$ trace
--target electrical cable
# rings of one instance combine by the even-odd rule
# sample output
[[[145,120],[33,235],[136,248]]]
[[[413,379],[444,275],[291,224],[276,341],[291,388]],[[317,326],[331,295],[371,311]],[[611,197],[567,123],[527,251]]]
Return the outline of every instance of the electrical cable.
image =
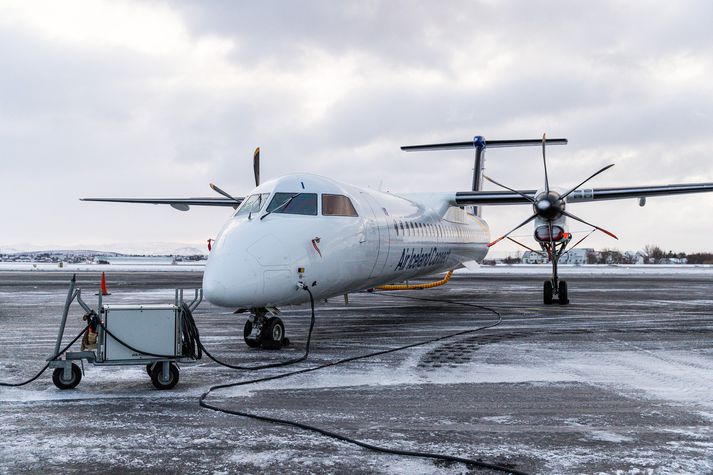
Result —
[[[35,376],[30,379],[20,383],[12,383],[0,382],[0,386],[7,387],[20,387],[28,384],[34,381],[40,377],[49,367],[51,362],[57,359],[69,349],[79,338],[83,336],[85,332],[90,328],[88,324],[73,340],[60,351],[49,360],[48,362]]]
[[[212,392],[222,389],[243,386],[290,377],[344,364],[430,344],[440,341],[492,328],[502,323],[502,316],[497,310],[480,305],[448,300],[424,298],[397,295],[392,296],[416,300],[439,302],[443,302],[477,308],[493,313],[497,318],[497,322],[471,329],[457,332],[419,342],[357,356],[350,357],[312,367],[285,373],[240,382],[215,385],[210,388],[200,396],[199,403],[201,407],[222,413],[244,417],[265,422],[290,426],[317,433],[330,438],[355,445],[369,450],[388,454],[433,459],[461,463],[472,466],[520,475],[526,473],[508,467],[478,460],[448,455],[389,448],[372,444],[319,427],[296,421],[271,417],[242,411],[237,411],[223,408],[210,404],[206,400]],[[302,287],[310,294],[311,316],[311,323],[309,331],[305,356],[300,361],[307,357],[315,318],[314,301],[311,291],[306,287]],[[212,359],[211,355],[204,349],[207,355]],[[292,363],[276,364],[282,366]]]
[[[199,397],[199,405],[204,408],[223,413],[276,424],[286,425],[317,433],[330,438],[355,445],[369,450],[388,454],[448,461],[520,475],[525,473],[504,466],[473,459],[442,454],[390,448],[372,444],[319,427],[295,421],[222,408],[205,402],[209,395],[216,390],[254,384],[303,374],[360,360],[371,358],[430,344],[440,341],[492,328],[500,324],[503,316],[495,309],[475,304],[442,299],[435,299],[391,294],[395,297],[424,301],[441,302],[478,308],[493,313],[497,318],[496,322],[471,329],[461,331],[398,347],[346,358],[312,367],[281,374],[239,382],[211,386]],[[247,367],[228,364],[214,357],[203,345],[190,308],[184,302],[181,307],[182,315],[182,339],[184,356],[201,359],[201,351],[217,364],[231,369],[246,370],[258,370],[292,365],[306,360],[310,353],[311,339],[315,322],[315,306],[313,294],[306,285],[301,288],[308,292],[310,299],[311,317],[305,351],[301,357],[276,363]],[[175,358],[177,355],[160,355],[136,349],[114,335],[101,321],[95,312],[90,312],[89,323],[73,340],[54,356],[49,361],[32,379],[19,383],[6,383],[0,382],[0,386],[13,387],[23,386],[36,380],[49,368],[50,362],[55,360],[64,353],[93,325],[101,326],[106,333],[120,344],[135,352],[160,358]]]
[[[205,347],[200,340],[197,340],[198,345],[207,356],[216,363],[222,366],[232,369],[250,371],[266,369],[286,366],[302,362],[308,358],[310,351],[312,334],[315,322],[314,299],[312,294],[308,287],[303,284],[301,288],[309,293],[311,310],[311,317],[304,354],[302,356],[292,359],[279,362],[248,367],[244,366],[234,365],[224,362],[213,356]],[[187,316],[189,320],[194,321],[189,308],[184,303],[184,316]]]

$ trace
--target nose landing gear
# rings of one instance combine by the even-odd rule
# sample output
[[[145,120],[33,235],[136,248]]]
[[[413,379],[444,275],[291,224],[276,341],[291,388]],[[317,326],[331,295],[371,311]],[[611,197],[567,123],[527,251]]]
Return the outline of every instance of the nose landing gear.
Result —
[[[559,244],[553,241],[547,241],[540,243],[549,256],[552,266],[552,275],[550,280],[544,282],[543,293],[543,301],[545,305],[551,305],[556,298],[558,303],[562,305],[569,304],[567,281],[558,280],[558,262],[560,257],[563,253],[568,243],[571,238],[567,238]]]
[[[268,317],[268,310],[263,308],[251,310],[251,314],[244,326],[244,339],[247,345],[252,348],[275,349],[279,349],[289,344],[289,339],[285,337],[285,328],[284,324],[280,318],[276,316]]]

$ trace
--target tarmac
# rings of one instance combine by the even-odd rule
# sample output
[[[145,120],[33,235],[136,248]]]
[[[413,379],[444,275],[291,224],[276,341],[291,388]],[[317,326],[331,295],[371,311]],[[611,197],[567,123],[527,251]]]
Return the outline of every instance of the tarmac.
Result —
[[[62,391],[52,385],[50,371],[23,388],[0,388],[0,473],[263,473],[495,473],[470,466],[378,453],[303,430],[216,412],[199,407],[198,398],[209,386],[283,373],[349,357],[415,343],[496,323],[502,317],[500,325],[373,358],[278,380],[215,391],[207,401],[221,407],[303,422],[381,446],[454,455],[503,465],[529,473],[713,473],[713,274],[599,275],[573,270],[567,277],[572,304],[546,306],[541,303],[542,275],[456,275],[448,285],[424,291],[352,293],[348,307],[340,297],[318,304],[309,360],[290,367],[252,372],[228,370],[205,359],[195,365],[182,365],[180,384],[170,391],[155,391],[142,367],[95,367],[84,364],[85,375],[77,389]],[[71,273],[39,272],[0,272],[0,381],[19,381],[31,377],[51,354]],[[204,302],[194,314],[204,344],[215,355],[234,364],[252,365],[294,358],[304,351],[310,314],[307,307],[285,308],[282,314],[292,345],[279,351],[249,349],[241,340],[245,316]],[[109,272],[107,303],[172,303],[175,287],[199,287],[201,274],[192,272]],[[77,275],[85,300],[93,305],[100,274],[85,271]],[[81,308],[72,307],[65,342],[83,329]]]

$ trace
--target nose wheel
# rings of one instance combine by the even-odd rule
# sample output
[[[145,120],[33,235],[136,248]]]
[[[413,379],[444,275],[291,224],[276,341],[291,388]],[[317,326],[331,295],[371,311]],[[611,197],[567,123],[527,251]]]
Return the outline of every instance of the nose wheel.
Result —
[[[558,250],[556,244],[552,243],[547,243],[543,246],[551,257],[552,271],[552,275],[550,280],[544,282],[543,291],[543,303],[546,305],[554,304],[555,300],[561,305],[566,305],[570,303],[568,296],[568,289],[567,282],[558,279],[558,261],[560,256],[566,247],[567,241],[565,241]]]
[[[285,327],[283,322],[279,317],[273,316],[268,318],[266,310],[258,309],[254,313],[246,322],[244,328],[244,339],[247,345],[252,348],[273,349],[279,349],[289,344],[289,339],[285,337]]]

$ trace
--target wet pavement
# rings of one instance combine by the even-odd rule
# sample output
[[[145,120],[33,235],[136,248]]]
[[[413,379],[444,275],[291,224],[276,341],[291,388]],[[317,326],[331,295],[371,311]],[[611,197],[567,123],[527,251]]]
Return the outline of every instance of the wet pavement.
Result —
[[[713,275],[568,275],[571,306],[541,305],[542,277],[522,275],[456,275],[447,286],[426,291],[351,295],[349,307],[339,298],[319,303],[310,359],[293,367],[252,372],[228,370],[203,359],[198,365],[182,365],[179,385],[172,391],[155,391],[142,367],[85,367],[85,377],[75,390],[61,391],[53,386],[49,372],[22,389],[0,388],[0,473],[75,472],[250,473],[490,473],[473,467],[376,453],[301,430],[210,411],[199,407],[196,399],[211,385],[268,376],[477,328],[498,321],[493,311],[459,304],[468,303],[493,309],[503,317],[499,326],[394,353],[269,382],[217,391],[208,400],[222,407],[308,423],[378,445],[447,454],[498,463],[531,473],[709,473],[713,472]],[[32,376],[51,352],[70,275],[62,272],[0,272],[0,381],[18,381]],[[195,313],[204,344],[218,357],[233,363],[248,365],[294,358],[303,352],[310,315],[308,307],[284,309],[283,319],[293,345],[280,351],[249,350],[241,340],[245,316],[203,303]],[[174,287],[199,287],[200,273],[109,273],[110,303],[172,303]],[[100,275],[84,272],[77,275],[86,300],[93,305]],[[68,339],[82,330],[81,309],[75,305],[66,332]]]

